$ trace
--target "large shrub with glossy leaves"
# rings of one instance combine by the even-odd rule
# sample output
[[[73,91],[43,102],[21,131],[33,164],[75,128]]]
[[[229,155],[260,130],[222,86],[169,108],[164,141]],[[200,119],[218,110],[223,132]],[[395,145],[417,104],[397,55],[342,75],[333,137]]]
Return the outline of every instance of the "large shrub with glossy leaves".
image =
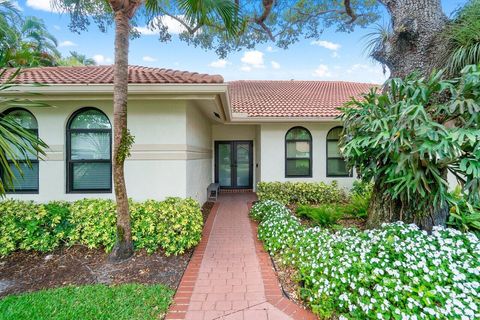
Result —
[[[404,79],[392,79],[387,82],[387,88],[383,93],[376,89],[365,95],[359,100],[354,99],[343,108],[344,135],[340,143],[342,152],[350,167],[355,167],[365,181],[373,180],[395,199],[400,200],[403,208],[419,216],[433,206],[437,208],[445,207],[447,203],[453,201],[448,192],[447,172],[453,173],[463,187],[462,191],[471,203],[478,203],[480,182],[480,69],[473,65],[465,68],[459,78],[444,80],[442,72],[435,73],[429,78],[419,78],[415,74]]]

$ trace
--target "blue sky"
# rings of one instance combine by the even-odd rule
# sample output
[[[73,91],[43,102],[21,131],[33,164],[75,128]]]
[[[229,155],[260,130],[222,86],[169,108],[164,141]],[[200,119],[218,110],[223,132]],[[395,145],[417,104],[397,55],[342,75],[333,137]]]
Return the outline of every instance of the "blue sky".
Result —
[[[246,50],[229,55],[225,60],[220,60],[213,51],[207,51],[189,46],[182,42],[174,35],[171,42],[161,43],[155,34],[145,34],[131,42],[130,55],[130,64],[167,68],[223,75],[226,81],[244,79],[281,80],[338,80],[377,83],[383,82],[388,75],[383,74],[381,66],[368,58],[364,52],[365,43],[364,35],[372,31],[368,28],[364,29],[359,28],[352,33],[337,33],[332,30],[325,30],[320,41],[314,43],[310,40],[302,40],[286,50],[276,48],[271,45],[260,45],[253,50]],[[59,51],[66,56],[69,51],[76,51],[96,59],[99,64],[111,64],[113,60],[113,29],[103,34],[93,24],[87,32],[79,35],[68,31],[69,15],[52,12],[48,0],[20,0],[18,3],[24,14],[42,18],[60,43]],[[441,0],[447,15],[466,2],[466,0]],[[178,26],[172,24],[171,31],[177,30]]]

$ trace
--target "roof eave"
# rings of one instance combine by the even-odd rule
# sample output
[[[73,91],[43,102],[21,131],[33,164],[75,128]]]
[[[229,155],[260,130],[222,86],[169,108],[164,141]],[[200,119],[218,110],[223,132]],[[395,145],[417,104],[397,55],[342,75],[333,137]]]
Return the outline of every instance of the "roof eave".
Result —
[[[342,120],[335,116],[330,117],[240,117],[242,118],[237,117],[233,117],[229,122],[234,123],[248,123],[252,124],[261,123],[295,123],[300,122],[333,123],[342,123]]]

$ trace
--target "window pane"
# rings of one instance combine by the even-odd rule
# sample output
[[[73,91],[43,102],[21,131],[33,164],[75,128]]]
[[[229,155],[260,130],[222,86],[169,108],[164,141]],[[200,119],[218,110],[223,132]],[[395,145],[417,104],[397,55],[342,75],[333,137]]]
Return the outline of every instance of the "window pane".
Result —
[[[6,113],[8,114],[4,117],[7,119],[13,120],[14,121],[21,125],[23,128],[28,129],[38,129],[38,125],[36,120],[34,116],[30,113],[24,110],[13,110],[13,111]]]
[[[327,162],[327,175],[332,176],[349,176],[350,174],[349,170],[347,170],[346,163],[343,159],[328,159]]]
[[[340,149],[338,143],[338,141],[327,141],[328,147],[328,157],[342,157],[342,155],[340,153]]]
[[[287,170],[286,175],[289,176],[309,176],[310,174],[310,161],[307,159],[297,159],[295,160],[287,160]]]
[[[111,151],[110,137],[110,133],[85,133],[71,132],[71,160],[89,160],[93,159],[97,160],[99,159],[106,160],[110,159]]]
[[[20,167],[23,174],[23,177],[13,163],[9,165],[14,175],[15,179],[13,181],[13,188],[11,188],[11,191],[38,191],[38,177],[39,163],[32,163],[31,168],[25,163],[20,163]]]
[[[329,131],[328,136],[327,134],[327,139],[335,139],[339,140],[341,136],[343,129],[343,127],[337,127]]]
[[[308,130],[301,128],[294,128],[290,130],[289,130],[286,137],[287,140],[310,140],[311,138],[309,133]]]
[[[231,143],[219,143],[218,146],[218,166],[219,182],[220,186],[227,187],[232,187],[231,170],[232,161],[231,156]]]
[[[109,163],[73,163],[73,190],[107,190],[111,188],[111,174],[110,176],[111,164]]]
[[[310,157],[310,143],[308,142],[302,141],[298,141],[296,142],[287,142],[287,157],[290,158],[301,158]]]
[[[87,110],[76,115],[72,121],[70,125],[70,129],[110,129],[111,125],[108,118],[101,112],[97,110]]]

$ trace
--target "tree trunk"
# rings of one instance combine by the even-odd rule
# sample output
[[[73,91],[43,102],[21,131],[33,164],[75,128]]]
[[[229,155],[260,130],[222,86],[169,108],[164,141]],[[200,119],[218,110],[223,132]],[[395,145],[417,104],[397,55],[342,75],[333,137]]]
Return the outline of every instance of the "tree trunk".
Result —
[[[411,211],[410,208],[406,208],[402,201],[392,198],[389,194],[385,192],[385,189],[381,183],[377,181],[374,186],[371,200],[368,211],[368,215],[366,227],[370,229],[380,227],[382,223],[388,223],[400,221],[407,223],[415,223],[419,228],[430,232],[435,225],[445,225],[448,212],[448,205],[445,204],[437,207],[432,205],[427,212],[423,212],[420,214]]]
[[[129,209],[124,173],[124,157],[118,154],[122,152],[122,136],[126,134],[127,124],[128,73],[129,30],[130,28],[128,14],[123,10],[115,10],[115,53],[114,76],[114,140],[113,161],[114,185],[117,208],[117,241],[109,258],[112,261],[120,261],[129,258],[133,253],[133,247]]]
[[[372,54],[373,58],[389,68],[391,72],[391,77],[404,77],[415,71],[425,76],[429,75],[438,65],[437,54],[443,50],[445,45],[441,43],[439,35],[445,27],[448,20],[442,10],[441,0],[378,0],[385,5],[391,17],[392,33],[381,43],[377,45]],[[409,211],[401,201],[392,199],[385,191],[385,186],[380,178],[375,184],[368,213],[367,228],[380,227],[381,223],[388,222],[402,221],[408,223],[415,223],[422,229],[430,231],[434,225],[445,225],[449,206],[432,207],[420,215]]]
[[[372,54],[373,58],[385,65],[391,70],[391,77],[404,77],[414,71],[420,72],[423,75],[429,75],[434,68],[438,65],[437,59],[444,46],[438,36],[445,27],[448,20],[443,12],[440,0],[378,0],[385,5],[391,17],[392,32],[385,41],[377,46]]]

